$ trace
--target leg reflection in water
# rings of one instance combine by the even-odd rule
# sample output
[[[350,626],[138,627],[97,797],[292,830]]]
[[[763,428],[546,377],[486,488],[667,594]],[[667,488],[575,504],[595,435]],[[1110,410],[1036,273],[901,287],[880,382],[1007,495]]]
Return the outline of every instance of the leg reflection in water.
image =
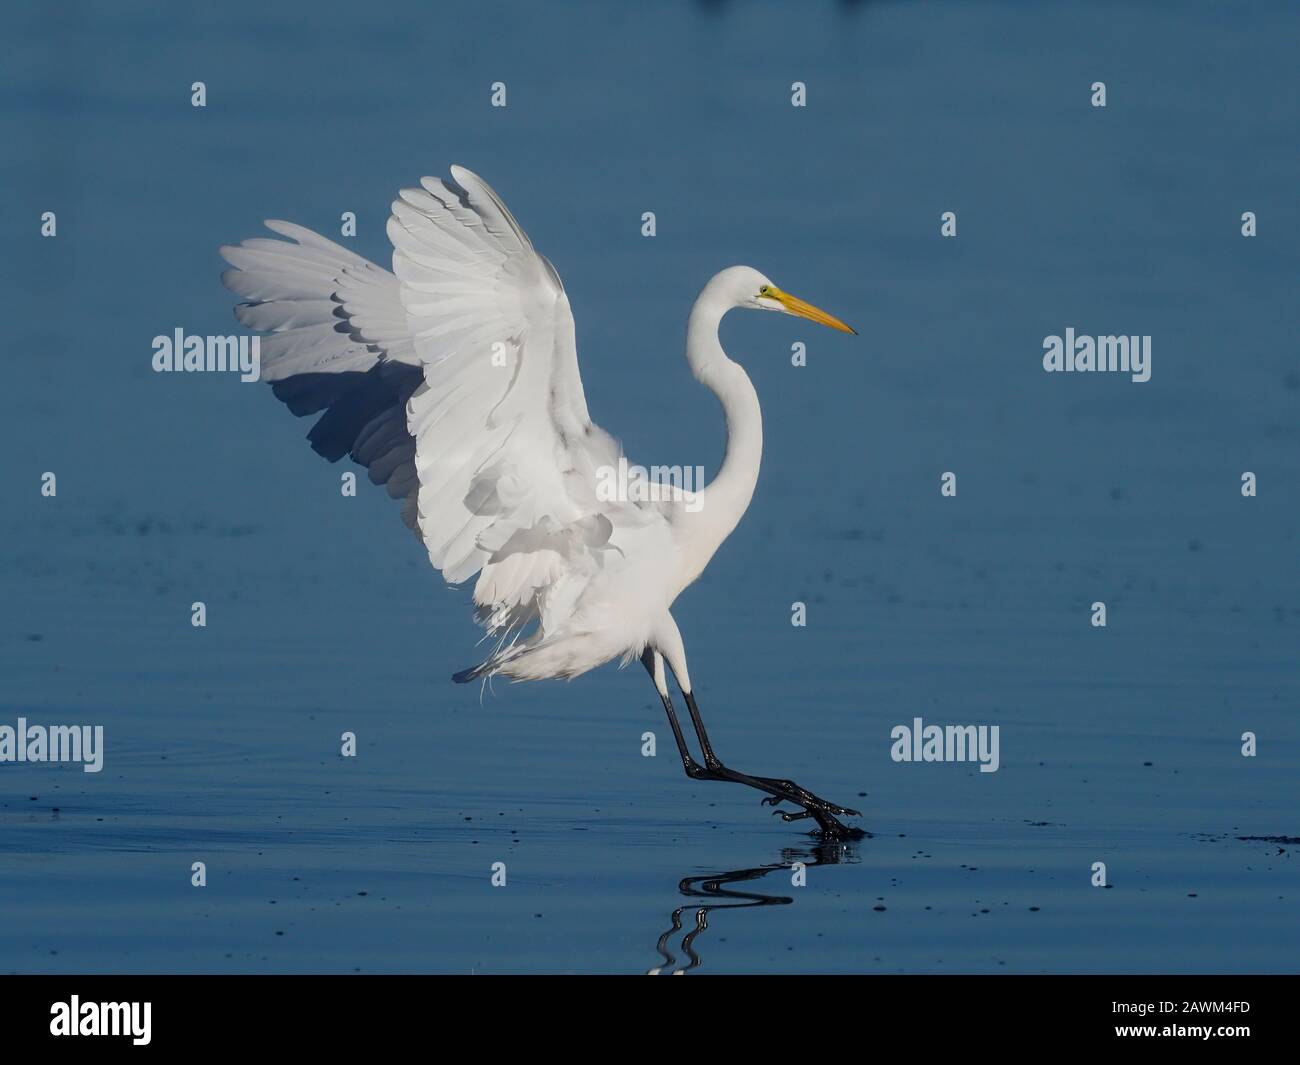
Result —
[[[696,946],[699,937],[709,926],[709,914],[714,911],[788,905],[795,901],[793,897],[739,890],[729,886],[760,880],[777,871],[790,872],[795,863],[802,863],[806,869],[822,865],[849,864],[858,862],[855,842],[826,841],[809,848],[787,848],[782,851],[781,860],[768,865],[684,878],[678,883],[679,892],[690,898],[722,899],[727,901],[694,906],[687,905],[676,908],[671,915],[671,927],[658,938],[656,949],[664,961],[648,971],[648,975],[682,975],[703,965]],[[673,937],[683,931],[683,914],[693,910],[693,927],[682,936],[678,947],[686,963],[680,966],[670,947]]]

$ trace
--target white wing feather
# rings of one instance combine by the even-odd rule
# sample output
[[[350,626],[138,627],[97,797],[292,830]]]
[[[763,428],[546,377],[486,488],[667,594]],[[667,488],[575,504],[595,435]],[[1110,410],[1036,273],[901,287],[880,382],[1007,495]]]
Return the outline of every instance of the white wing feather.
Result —
[[[268,228],[289,241],[253,239],[221,251],[234,268],[222,276],[226,285],[247,301],[235,310],[244,325],[270,334],[262,344],[263,376],[296,414],[323,413],[308,438],[331,461],[350,453],[393,496],[404,500],[403,516],[422,538],[432,563],[453,584],[480,574],[473,594],[482,623],[505,640],[534,619],[541,624],[522,648],[504,647],[467,676],[494,672],[509,658],[609,621],[584,615],[582,596],[595,576],[628,558],[610,539],[618,527],[625,542],[639,533],[662,533],[665,512],[654,506],[597,499],[598,470],[618,464],[619,445],[590,420],[579,374],[573,320],[561,281],[487,184],[464,168],[452,167],[453,181],[427,178],[394,201],[387,229],[394,248],[392,273],[309,230],[286,222],[267,222]],[[570,674],[580,667],[560,654],[555,662],[530,668]]]
[[[543,630],[567,614],[589,575],[600,568],[615,522],[648,520],[619,512],[630,508],[596,499],[597,468],[618,463],[619,445],[590,420],[579,374],[572,314],[558,274],[538,253],[498,197],[477,175],[453,166],[454,183],[425,178],[420,189],[402,191],[387,228],[395,249],[394,265],[415,353],[424,367],[425,382],[408,401],[408,427],[416,442],[419,526],[433,565],[455,584],[482,570],[473,596],[490,631],[512,629],[540,616]]]

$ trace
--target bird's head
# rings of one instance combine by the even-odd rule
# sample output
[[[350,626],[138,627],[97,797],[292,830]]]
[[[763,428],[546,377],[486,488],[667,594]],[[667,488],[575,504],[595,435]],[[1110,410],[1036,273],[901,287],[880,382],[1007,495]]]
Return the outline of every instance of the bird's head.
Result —
[[[736,266],[723,271],[712,282],[721,285],[735,307],[775,311],[804,318],[840,331],[856,334],[856,330],[824,311],[784,291],[759,271],[747,266]]]

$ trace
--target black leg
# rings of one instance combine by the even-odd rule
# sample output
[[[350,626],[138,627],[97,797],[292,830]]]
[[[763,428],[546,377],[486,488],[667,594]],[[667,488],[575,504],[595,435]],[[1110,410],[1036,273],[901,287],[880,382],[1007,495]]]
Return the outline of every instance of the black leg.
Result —
[[[661,691],[660,696],[667,715],[682,762],[684,769],[688,776],[694,776],[702,769],[694,760],[689,750],[669,695]],[[647,646],[642,656],[641,661],[655,682],[658,691],[658,681],[655,675],[655,652]]]
[[[786,779],[750,776],[730,769],[718,758],[711,745],[693,692],[685,692],[684,696],[704,758],[705,779],[718,779],[741,783],[767,793],[764,803],[774,806],[785,800],[803,808],[801,813],[776,812],[787,822],[811,817],[816,820],[824,837],[838,839],[863,837],[865,833],[860,829],[845,826],[836,816],[860,816],[856,810],[842,807],[824,800],[791,781]],[[676,727],[676,720],[670,709],[670,716]],[[697,776],[687,767],[688,775]]]
[[[824,837],[830,839],[862,838],[865,834],[862,830],[843,825],[835,815],[858,815],[856,811],[827,802],[788,780],[750,776],[727,768],[714,753],[692,692],[684,693],[691,719],[704,756],[704,766],[695,761],[690,752],[669,695],[661,690],[660,696],[668,718],[685,772],[690,779],[725,781],[743,784],[768,794],[764,802],[774,806],[785,800],[803,808],[801,813],[774,811],[787,822],[811,817],[816,820]],[[659,690],[660,678],[656,674],[655,653],[648,646],[640,659]]]

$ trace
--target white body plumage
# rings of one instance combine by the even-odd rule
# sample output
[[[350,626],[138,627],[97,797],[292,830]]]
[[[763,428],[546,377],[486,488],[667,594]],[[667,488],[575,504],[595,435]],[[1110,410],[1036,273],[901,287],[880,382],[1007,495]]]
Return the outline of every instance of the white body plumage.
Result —
[[[760,406],[749,377],[722,351],[717,324],[731,308],[748,307],[798,314],[847,331],[849,327],[781,291],[757,271],[744,266],[723,270],[706,285],[689,316],[686,352],[693,372],[721,401],[729,439],[719,474],[688,507],[680,495],[665,502],[611,502],[597,497],[597,476],[620,460],[619,445],[589,417],[578,367],[573,320],[559,274],[538,254],[496,194],[477,175],[453,166],[453,182],[428,178],[394,202],[387,230],[395,249],[391,273],[315,233],[285,222],[266,222],[269,229],[293,242],[255,238],[221,251],[232,267],[222,280],[245,301],[235,311],[246,327],[271,333],[262,343],[263,375],[296,414],[324,412],[308,438],[331,460],[349,454],[403,504],[403,518],[423,541],[432,564],[454,585],[478,575],[473,594],[480,621],[498,641],[491,656],[456,680],[500,674],[517,679],[573,677],[613,659],[639,657],[648,645],[656,652],[656,683],[664,693],[662,655],[687,693],[690,689],[682,641],[669,609],[681,591],[697,578],[749,506],[763,450]]]

